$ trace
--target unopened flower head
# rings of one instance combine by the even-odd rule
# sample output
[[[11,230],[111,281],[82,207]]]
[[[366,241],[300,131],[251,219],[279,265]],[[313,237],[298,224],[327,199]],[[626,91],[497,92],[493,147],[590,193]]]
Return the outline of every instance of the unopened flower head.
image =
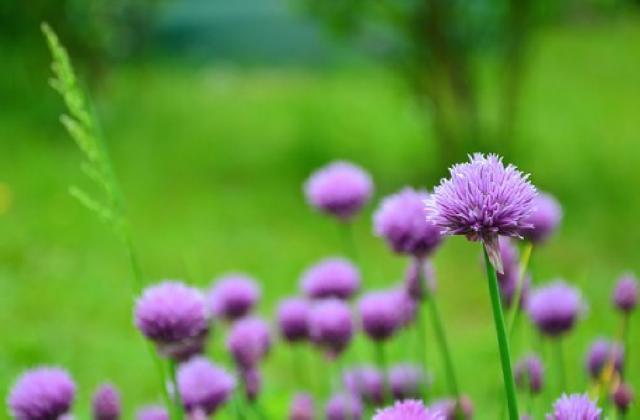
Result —
[[[341,161],[337,161],[315,171],[306,182],[304,188],[307,201],[314,207],[324,213],[334,216],[343,221],[348,221],[362,208],[371,197],[373,190],[373,183],[369,174],[359,167],[351,163]]]
[[[137,411],[136,416],[136,420],[169,420],[169,416],[166,410],[163,406],[157,405],[149,405],[141,408]]]
[[[362,324],[362,328],[369,338],[376,341],[386,340],[392,336],[402,325],[403,319],[402,307],[399,300],[398,295],[395,291],[377,291],[368,293],[362,297],[359,303],[360,318]]]
[[[361,420],[363,416],[363,406],[359,399],[349,394],[336,394],[328,401],[325,409],[326,419],[329,420]]]
[[[419,366],[410,364],[400,364],[392,367],[389,372],[388,379],[391,391],[395,400],[401,400],[411,398],[418,398],[421,396],[422,392],[429,384],[427,379],[421,368]]]
[[[530,293],[528,300],[527,307],[530,318],[542,333],[548,336],[560,336],[570,331],[583,310],[584,306],[579,290],[566,284],[564,281],[559,280],[537,289]]]
[[[315,417],[315,410],[314,401],[311,395],[306,393],[299,393],[294,396],[290,407],[288,420],[313,420]]]
[[[429,197],[425,191],[417,191],[411,188],[406,188],[401,191],[384,199],[380,207],[374,215],[374,229],[376,234],[385,239],[391,249],[396,253],[412,255],[419,257],[424,257],[432,253],[440,244],[442,239],[441,230],[426,219],[424,212],[424,201]]]
[[[616,388],[612,396],[612,398],[617,409],[621,413],[627,413],[629,407],[633,401],[634,397],[633,392],[629,384],[624,383],[620,383]]]
[[[19,377],[11,389],[8,398],[8,404],[11,416],[17,420],[48,420],[57,419],[69,412],[75,397],[75,385],[71,377],[65,370],[54,367],[39,367],[25,372]]]
[[[519,361],[516,365],[515,370],[515,381],[519,388],[527,391],[533,394],[537,394],[541,392],[544,382],[544,368],[541,359],[536,355],[531,354],[527,356]]]
[[[322,299],[332,297],[343,299],[349,299],[352,295],[358,291],[361,282],[359,270],[348,260],[344,258],[333,257],[322,260],[305,271],[302,276],[301,283],[301,287],[305,295],[312,299]]]
[[[253,309],[260,298],[261,293],[257,282],[252,278],[243,274],[229,274],[217,279],[209,293],[209,301],[212,312],[215,316],[229,320],[235,320],[248,314]]]
[[[120,418],[122,409],[121,404],[121,398],[119,393],[115,387],[108,383],[101,385],[94,394],[92,401],[93,420],[117,420]]]
[[[436,289],[436,281],[435,270],[432,263],[428,260],[412,259],[409,264],[405,273],[405,284],[406,290],[410,297],[415,300],[418,301],[422,300],[426,295],[435,293]],[[421,266],[422,272],[418,272]],[[420,282],[420,278],[422,278],[422,283]]]
[[[364,402],[375,405],[383,404],[384,398],[384,377],[382,372],[372,366],[356,366],[344,372],[342,377],[345,388],[354,395],[359,397]]]
[[[554,403],[553,412],[547,415],[547,420],[600,420],[601,416],[602,410],[598,408],[594,402],[590,400],[587,395],[577,394],[568,395],[564,394]]]
[[[306,299],[300,298],[290,298],[282,301],[278,308],[277,317],[280,334],[287,342],[298,342],[307,339],[309,335],[309,330],[308,321],[310,309],[310,304]]]
[[[247,370],[253,368],[261,360],[266,356],[271,346],[271,339],[268,325],[261,319],[254,317],[249,317],[238,320],[233,326],[227,338],[227,348],[232,355],[237,366],[242,369]]]
[[[531,224],[532,228],[523,229],[521,233],[524,238],[535,244],[540,244],[545,242],[556,230],[562,219],[562,208],[556,199],[548,193],[539,193],[534,202],[535,209],[526,220],[526,224]]]
[[[330,356],[337,356],[344,351],[350,342],[352,337],[354,328],[351,311],[348,305],[344,301],[333,298],[317,302],[312,308],[309,319],[310,337],[315,343],[326,350]]]
[[[426,408],[421,401],[414,400],[397,401],[393,406],[379,410],[374,416],[372,420],[445,420],[445,416],[439,411]]]
[[[597,338],[592,344],[587,354],[586,361],[586,368],[592,378],[599,379],[604,367],[610,364],[618,373],[622,373],[624,360],[624,348],[619,344],[613,343],[603,338]]]
[[[634,275],[630,273],[625,274],[619,279],[614,291],[613,300],[615,307],[624,313],[630,313],[636,306],[638,298],[638,282]]]
[[[191,412],[199,410],[208,415],[212,414],[228,400],[235,386],[235,379],[223,369],[212,363],[203,357],[195,357],[190,360],[180,365],[177,375],[177,381],[181,399],[186,411]]]

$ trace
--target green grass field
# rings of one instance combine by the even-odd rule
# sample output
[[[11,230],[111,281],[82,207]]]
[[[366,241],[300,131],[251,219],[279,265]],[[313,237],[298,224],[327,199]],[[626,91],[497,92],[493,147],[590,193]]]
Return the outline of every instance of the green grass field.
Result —
[[[134,237],[148,281],[178,277],[203,287],[223,271],[244,270],[260,279],[265,296],[259,312],[269,318],[278,299],[296,292],[300,272],[317,258],[342,252],[339,232],[332,222],[308,209],[300,188],[309,171],[328,160],[346,157],[371,170],[377,186],[375,201],[357,221],[356,232],[367,288],[389,286],[400,279],[406,261],[389,253],[383,243],[371,234],[371,212],[380,198],[408,184],[432,187],[439,169],[437,154],[427,128],[400,81],[387,72],[366,67],[332,70],[193,68],[161,65],[117,68],[97,95],[104,132],[129,206]],[[52,116],[8,108],[0,112],[3,152],[0,157],[0,386],[3,396],[19,371],[38,363],[59,364],[70,368],[80,387],[76,418],[86,418],[91,391],[105,378],[121,387],[128,412],[144,402],[159,401],[155,373],[132,321],[132,297],[129,291],[130,273],[126,257],[112,234],[68,194],[69,184],[86,184],[79,167],[80,154]],[[515,163],[529,173],[539,188],[553,192],[563,204],[566,217],[559,233],[547,247],[534,251],[533,272],[536,284],[560,276],[580,285],[590,304],[585,318],[564,344],[570,368],[570,390],[581,391],[587,387],[583,364],[585,348],[596,335],[613,336],[618,323],[609,303],[612,283],[623,270],[640,272],[638,215],[640,211],[640,128],[638,118],[640,91],[640,27],[636,19],[613,24],[545,31],[535,45],[525,91],[520,134],[515,144]],[[438,294],[462,386],[475,402],[479,419],[496,419],[500,410],[500,369],[487,292],[477,245],[452,237],[435,257],[439,283]],[[266,366],[264,405],[273,418],[282,418],[291,393],[297,389],[287,347],[277,345]],[[629,372],[640,373],[640,327],[633,325]],[[329,380],[326,365],[309,353],[310,375],[325,388]],[[443,371],[435,348],[429,347],[438,393],[444,392]],[[397,361],[414,352],[406,348],[412,336],[400,336],[390,349]],[[361,337],[346,359],[368,358],[373,352]],[[516,341],[516,357],[538,344],[528,332]],[[488,122],[492,119],[494,88],[488,80],[483,98]],[[222,361],[223,330],[214,331],[212,355]],[[32,89],[48,100],[54,95],[42,80],[32,80]],[[640,375],[630,377],[639,392]],[[494,69],[490,62],[484,64],[488,77]],[[553,385],[553,364],[547,375]]]

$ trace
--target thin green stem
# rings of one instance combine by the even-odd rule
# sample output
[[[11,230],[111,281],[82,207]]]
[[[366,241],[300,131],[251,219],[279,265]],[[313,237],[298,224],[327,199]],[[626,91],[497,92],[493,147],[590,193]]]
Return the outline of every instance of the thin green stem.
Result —
[[[169,361],[169,368],[170,376],[173,386],[174,391],[173,396],[173,402],[171,412],[171,420],[183,420],[183,410],[181,398],[178,386],[177,377],[176,370],[177,372],[177,362],[171,359]]]
[[[427,355],[426,332],[426,324],[424,318],[424,302],[426,293],[424,289],[425,288],[424,269],[424,259],[418,257],[415,261],[418,271],[417,281],[418,279],[419,294],[420,298],[417,302],[416,315],[416,321],[415,328],[416,330],[418,343],[417,348],[417,356],[423,372],[426,378],[428,366]],[[428,392],[429,388],[426,379],[421,385],[421,393],[424,399],[428,402],[429,398]]]
[[[503,375],[503,379],[507,402],[510,420],[519,420],[515,383],[512,370],[510,353],[501,301],[496,272],[490,261],[486,248],[483,245],[483,251],[487,277],[497,338],[499,349]]]
[[[630,328],[630,314],[627,312],[625,312],[622,319],[621,336],[623,346],[623,367],[626,372],[629,372],[629,366],[628,366],[630,358],[631,347],[629,338],[630,334],[629,332]],[[623,377],[625,376],[623,371]]]
[[[527,242],[521,257],[520,266],[516,285],[516,289],[513,297],[512,304],[507,316],[508,322],[507,324],[509,336],[511,338],[516,325],[516,320],[520,310],[525,279],[525,277],[531,257],[533,249],[533,245],[531,242]]]
[[[384,341],[377,341],[373,343],[374,347],[376,363],[379,369],[382,373],[382,402],[384,406],[388,401],[392,400],[391,390],[389,384],[387,380],[388,373],[387,372],[388,366]]]
[[[563,392],[567,392],[567,384],[565,364],[562,342],[562,338],[558,338],[554,340],[554,347],[556,355],[556,359],[558,375],[558,388],[559,386],[558,394]]]
[[[353,226],[351,222],[343,222],[339,224],[340,233],[343,245],[343,249],[346,255],[353,260],[353,262],[359,265],[359,254],[357,248],[354,234],[353,230]]]

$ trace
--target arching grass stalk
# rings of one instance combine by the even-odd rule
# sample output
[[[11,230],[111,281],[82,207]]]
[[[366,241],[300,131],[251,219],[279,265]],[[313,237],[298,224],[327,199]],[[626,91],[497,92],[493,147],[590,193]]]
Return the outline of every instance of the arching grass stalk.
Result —
[[[85,160],[82,164],[82,170],[93,181],[103,199],[98,199],[76,186],[70,186],[70,194],[91,211],[103,222],[107,224],[121,241],[129,261],[132,272],[132,281],[130,285],[132,296],[136,296],[142,288],[144,281],[142,270],[132,240],[124,202],[108,153],[100,132],[98,120],[79,84],[68,53],[53,30],[44,22],[41,28],[52,56],[52,69],[54,76],[50,81],[51,86],[62,96],[68,112],[60,117],[61,122],[84,155]],[[157,371],[164,401],[169,411],[170,399],[166,386],[166,376],[163,364],[151,344],[146,343],[147,351]]]
[[[524,287],[525,277],[530,262],[533,249],[533,242],[527,242],[525,246],[521,257],[517,282],[512,304],[507,315],[508,324],[507,324],[509,337],[511,337],[515,329],[517,318],[520,312],[520,308],[522,303],[522,296]]]
[[[510,353],[500,295],[495,268],[489,259],[486,246],[483,246],[483,252],[491,300],[492,308],[498,343],[502,368],[504,385],[506,396],[509,415],[510,420],[519,420],[517,398],[514,379],[512,370]]]

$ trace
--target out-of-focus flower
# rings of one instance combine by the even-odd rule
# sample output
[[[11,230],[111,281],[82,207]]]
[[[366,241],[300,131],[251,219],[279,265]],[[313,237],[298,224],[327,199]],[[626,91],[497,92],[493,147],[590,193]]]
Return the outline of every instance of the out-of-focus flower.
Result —
[[[430,408],[436,412],[442,413],[444,415],[443,420],[457,420],[456,413],[457,407],[461,412],[462,419],[467,420],[472,420],[474,411],[473,404],[469,397],[463,395],[460,399],[459,404],[459,409],[457,406],[455,399],[449,398],[440,400],[433,403]]]
[[[602,410],[598,408],[594,402],[590,400],[588,396],[583,394],[575,394],[569,395],[563,394],[554,404],[552,413],[547,414],[547,420],[600,420],[601,416]]]
[[[332,297],[343,299],[349,299],[353,294],[357,292],[360,286],[360,274],[357,268],[348,260],[344,258],[332,257],[323,260],[312,266],[303,273],[301,281],[301,288],[306,296],[312,299],[322,299]]]
[[[351,312],[349,306],[344,302],[335,298],[331,298],[315,303],[311,311],[309,319],[310,336],[313,342],[327,350],[330,356],[337,356],[344,351],[350,342],[353,334],[354,327]]]
[[[149,405],[139,409],[136,414],[136,420],[169,420],[169,416],[165,408],[161,406],[157,405]]]
[[[115,387],[111,384],[105,383],[98,388],[94,394],[92,401],[92,414],[94,420],[116,420],[120,418],[122,409],[121,404],[121,398],[119,393]]]
[[[326,419],[329,420],[361,420],[363,415],[363,406],[359,399],[351,395],[345,394],[336,394],[328,402],[325,409]]]
[[[365,294],[361,299],[359,303],[360,316],[363,330],[370,339],[377,341],[381,341],[389,338],[402,326],[403,316],[401,302],[398,298],[398,294],[394,291],[376,291]]]
[[[358,212],[371,197],[373,190],[373,183],[369,174],[359,167],[349,162],[337,161],[319,169],[311,175],[303,187],[308,203],[322,212],[336,217],[342,221],[348,221]]]
[[[358,397],[365,402],[375,405],[379,405],[383,403],[384,399],[384,376],[379,370],[372,366],[356,366],[343,373],[343,382],[346,389],[354,395]]]
[[[633,401],[634,397],[632,389],[629,385],[624,383],[620,383],[617,387],[613,394],[612,398],[616,407],[619,412],[624,413],[628,411],[630,405]]]
[[[427,191],[417,191],[411,188],[406,188],[401,191],[385,198],[374,216],[374,228],[376,235],[385,239],[391,249],[397,253],[412,255],[418,257],[425,257],[429,255],[440,245],[442,238],[441,229],[425,219],[424,202],[428,196]]]
[[[620,278],[614,290],[613,299],[614,305],[621,311],[625,313],[629,313],[634,310],[637,303],[638,295],[638,284],[637,280],[633,274],[627,273]]]
[[[520,389],[527,390],[533,394],[537,394],[541,392],[544,382],[544,368],[541,359],[536,355],[531,354],[525,357],[516,364],[515,371],[515,379],[516,383]]]
[[[39,367],[23,373],[12,387],[7,400],[11,416],[17,420],[44,420],[57,419],[68,413],[74,401],[76,387],[71,377],[65,370],[55,367]]]
[[[572,329],[583,308],[583,304],[580,292],[575,288],[568,285],[563,280],[558,280],[531,292],[528,299],[527,308],[530,318],[543,334],[553,337],[563,335]]]
[[[208,415],[213,413],[228,400],[235,386],[235,379],[223,369],[215,365],[203,357],[196,357],[180,365],[177,375],[177,379],[178,387],[182,402],[187,412],[191,412],[200,410]]]
[[[597,379],[599,378],[604,367],[609,363],[613,363],[613,368],[619,373],[623,372],[624,354],[624,348],[619,344],[613,343],[603,338],[597,338],[592,344],[587,354],[586,361],[586,368],[592,378]]]
[[[398,401],[392,406],[379,410],[374,416],[372,420],[445,420],[445,415],[436,410],[426,408],[421,401],[414,400]]]
[[[232,321],[242,317],[251,312],[260,298],[261,293],[257,281],[248,275],[237,273],[225,275],[215,281],[208,295],[210,307],[213,314],[217,317]]]
[[[282,301],[278,307],[277,316],[280,334],[287,342],[298,342],[307,339],[309,335],[308,321],[310,309],[310,305],[308,301],[302,298],[290,298]]]
[[[556,199],[551,194],[539,192],[534,202],[535,209],[526,220],[526,224],[531,224],[532,228],[522,230],[521,233],[525,239],[535,244],[540,244],[545,242],[556,230],[562,218],[562,208]]]
[[[315,412],[314,403],[312,396],[306,393],[299,393],[294,396],[292,403],[290,407],[289,416],[289,420],[313,420],[315,416],[314,415]]]
[[[429,386],[429,381],[419,366],[410,364],[400,364],[392,367],[389,372],[388,377],[389,384],[394,400],[402,400],[410,398],[419,398],[426,387]]]
[[[253,368],[260,360],[266,356],[271,346],[271,340],[268,325],[262,320],[255,317],[249,317],[238,320],[233,326],[227,338],[227,348],[232,355],[236,364],[240,369],[245,370]]]
[[[428,260],[412,259],[409,264],[405,273],[405,287],[407,292],[412,299],[419,301],[423,299],[426,295],[435,293],[436,287],[436,281],[435,270],[432,263]],[[422,285],[420,282],[419,267],[422,267]]]

